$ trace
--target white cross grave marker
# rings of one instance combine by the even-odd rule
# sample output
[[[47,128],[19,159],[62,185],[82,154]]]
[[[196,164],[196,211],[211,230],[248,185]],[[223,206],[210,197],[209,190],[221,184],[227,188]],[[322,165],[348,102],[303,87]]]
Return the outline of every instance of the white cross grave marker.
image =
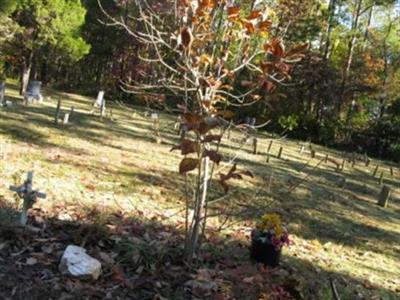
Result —
[[[46,194],[33,190],[33,175],[34,173],[35,172],[31,171],[27,173],[27,178],[24,183],[20,186],[10,186],[9,190],[16,192],[19,197],[23,199],[23,206],[20,219],[20,223],[22,226],[26,226],[28,209],[31,208],[38,198],[46,198]]]

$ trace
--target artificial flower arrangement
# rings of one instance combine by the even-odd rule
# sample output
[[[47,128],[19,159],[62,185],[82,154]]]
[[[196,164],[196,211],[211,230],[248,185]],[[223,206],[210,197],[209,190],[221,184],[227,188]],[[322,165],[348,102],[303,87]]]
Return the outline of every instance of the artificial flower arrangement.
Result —
[[[275,267],[279,264],[282,247],[290,243],[287,229],[283,225],[281,218],[277,213],[269,213],[264,215],[263,216],[251,234],[251,258],[257,262],[261,262],[269,266]]]

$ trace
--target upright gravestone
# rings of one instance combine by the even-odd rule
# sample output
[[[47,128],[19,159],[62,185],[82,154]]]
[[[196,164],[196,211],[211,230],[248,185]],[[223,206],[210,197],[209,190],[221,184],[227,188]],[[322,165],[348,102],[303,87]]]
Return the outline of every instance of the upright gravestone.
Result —
[[[98,107],[100,110],[100,115],[102,118],[105,114],[106,105],[104,95],[105,95],[105,91],[101,90],[102,91],[99,91],[96,99],[93,105],[93,109],[94,108],[96,107]],[[94,109],[92,111],[93,114]]]
[[[6,106],[5,97],[4,99],[5,93],[5,82],[0,82],[0,107],[5,106]]]
[[[54,122],[57,126],[59,121],[60,116],[61,104],[61,98],[58,99],[60,100],[58,100],[55,114],[55,118]]]
[[[28,85],[27,90],[24,97],[24,101],[26,105],[35,101],[40,102],[40,104],[43,100],[43,97],[41,93],[41,89],[42,83],[41,81],[30,81]]]
[[[381,192],[379,196],[378,203],[379,206],[386,208],[391,195],[391,188],[385,185],[382,188]]]
[[[256,123],[256,117],[255,119],[254,117],[250,119],[250,121],[249,125],[252,127],[254,127]]]
[[[95,106],[98,107],[102,107],[104,99],[104,96],[105,92],[103,91],[99,91],[98,95],[96,99]]]

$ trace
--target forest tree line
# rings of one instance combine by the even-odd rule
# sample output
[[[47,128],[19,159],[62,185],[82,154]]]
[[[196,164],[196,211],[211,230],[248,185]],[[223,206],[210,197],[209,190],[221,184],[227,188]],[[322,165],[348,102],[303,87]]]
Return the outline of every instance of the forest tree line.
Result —
[[[258,124],[271,120],[266,129],[288,136],[332,146],[344,147],[351,151],[365,152],[378,157],[400,161],[400,2],[395,0],[244,0],[240,1],[227,1],[232,6],[238,5],[249,12],[261,2],[268,4],[272,27],[266,39],[277,37],[284,39],[287,50],[299,43],[308,42],[308,47],[302,60],[286,70],[290,80],[265,88],[255,105],[226,107],[235,112],[235,120],[240,121],[248,117],[255,117]],[[46,85],[72,92],[94,95],[100,89],[105,89],[109,99],[118,99],[132,103],[147,105],[161,109],[176,102],[177,95],[170,94],[165,88],[157,90],[159,97],[126,93],[126,87],[144,79],[156,82],[159,75],[156,68],[140,58],[146,50],[145,45],[127,33],[124,28],[112,26],[104,13],[125,21],[133,31],[140,24],[134,21],[139,12],[134,0],[101,1],[103,11],[96,0],[0,0],[0,80],[8,77],[20,79],[22,94],[25,90],[29,79],[38,79]],[[258,80],[249,71],[244,70],[238,77],[233,88],[238,91],[244,90],[249,81]],[[156,11],[173,11],[177,1],[150,1]]]

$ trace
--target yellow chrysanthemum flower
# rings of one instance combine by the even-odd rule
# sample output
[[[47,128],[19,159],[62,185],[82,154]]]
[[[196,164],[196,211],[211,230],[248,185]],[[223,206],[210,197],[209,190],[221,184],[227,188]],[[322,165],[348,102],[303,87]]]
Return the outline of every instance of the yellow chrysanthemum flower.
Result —
[[[282,222],[281,218],[278,214],[272,213],[267,214],[263,215],[258,225],[257,226],[258,229],[262,231],[266,231],[273,230],[275,234],[278,238],[282,237],[284,233],[284,230],[282,226]]]

